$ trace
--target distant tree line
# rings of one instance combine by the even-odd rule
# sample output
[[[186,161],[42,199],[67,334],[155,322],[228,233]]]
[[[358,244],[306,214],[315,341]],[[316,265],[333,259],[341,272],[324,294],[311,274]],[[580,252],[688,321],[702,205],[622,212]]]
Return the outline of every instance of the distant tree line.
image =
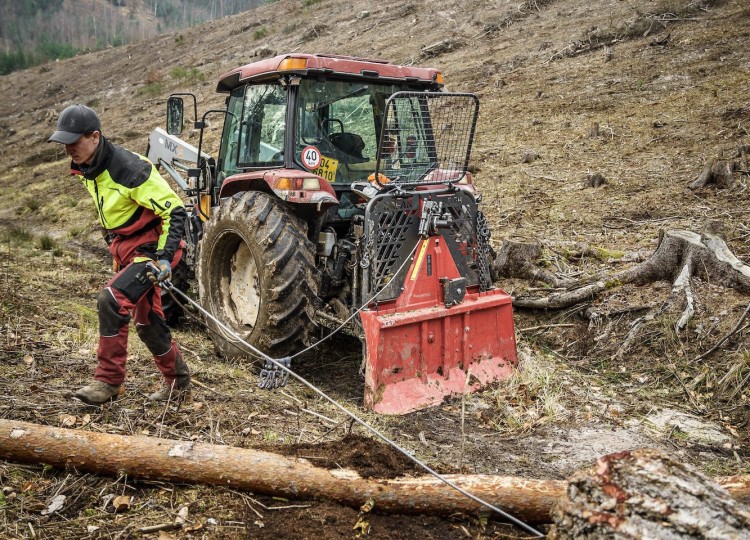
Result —
[[[0,0],[0,75],[41,64],[53,60],[71,57],[81,52],[117,46],[154,37],[159,33],[183,29],[211,20],[231,15],[257,7],[270,0]]]

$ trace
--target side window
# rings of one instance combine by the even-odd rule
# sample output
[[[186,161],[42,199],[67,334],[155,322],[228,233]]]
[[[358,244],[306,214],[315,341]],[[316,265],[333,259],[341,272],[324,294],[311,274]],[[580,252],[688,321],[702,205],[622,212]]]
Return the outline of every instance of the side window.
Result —
[[[219,170],[219,185],[226,177],[240,172],[237,166],[238,158],[239,126],[244,98],[244,88],[241,87],[234,90],[231,95],[227,104],[227,109],[228,113],[225,118],[221,141],[218,166]]]
[[[281,85],[275,84],[268,85],[255,85],[246,87],[239,130],[238,167],[283,166],[283,152],[285,132],[286,100],[286,91]]]

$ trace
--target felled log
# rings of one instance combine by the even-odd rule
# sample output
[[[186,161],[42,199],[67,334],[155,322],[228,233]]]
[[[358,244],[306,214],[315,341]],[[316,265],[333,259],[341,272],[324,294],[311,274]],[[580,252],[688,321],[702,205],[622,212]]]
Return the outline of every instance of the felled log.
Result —
[[[328,499],[357,509],[372,499],[375,511],[398,513],[450,514],[455,512],[474,514],[484,507],[432,476],[386,480],[363,479],[354,470],[329,470],[313,466],[309,461],[257,450],[187,441],[179,441],[141,436],[128,436],[52,427],[17,421],[0,420],[0,458],[16,462],[49,464],[56,467],[116,476],[126,474],[131,478],[217,485],[264,494],[299,499]],[[446,475],[447,479],[476,496],[529,523],[548,522],[550,509],[565,487],[563,482],[482,475]]]
[[[750,538],[750,508],[739,502],[707,477],[688,465],[676,461],[666,454],[649,448],[617,453],[602,457],[590,469],[578,472],[570,480],[565,494],[553,512],[554,527],[548,538],[559,539],[613,538],[622,539],[659,538],[667,539],[688,538]]]
[[[226,486],[255,493],[301,499],[328,499],[357,509],[372,499],[375,511],[397,513],[451,514],[455,512],[474,514],[484,508],[433,476],[382,480],[361,478],[354,470],[329,470],[313,466],[304,458],[293,458],[258,450],[142,436],[128,436],[52,427],[11,420],[0,420],[0,458],[18,463],[44,463],[55,467],[115,476],[125,473],[131,478]],[[486,475],[444,475],[447,479],[476,496],[529,523],[549,523],[551,510],[558,499],[564,495],[567,482]],[[732,476],[716,480],[739,500],[750,504],[750,476]]]

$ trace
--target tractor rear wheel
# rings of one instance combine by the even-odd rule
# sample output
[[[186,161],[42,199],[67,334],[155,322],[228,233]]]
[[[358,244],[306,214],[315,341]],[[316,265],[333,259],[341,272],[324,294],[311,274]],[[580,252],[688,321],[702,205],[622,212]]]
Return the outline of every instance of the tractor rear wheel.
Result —
[[[205,224],[197,270],[201,303],[205,309],[249,343],[275,358],[283,357],[297,352],[309,344],[313,327],[314,307],[320,274],[315,267],[315,246],[306,238],[304,222],[290,212],[283,202],[266,193],[252,191],[238,194],[224,201]],[[226,356],[250,356],[249,352],[210,319],[207,323],[218,352]]]

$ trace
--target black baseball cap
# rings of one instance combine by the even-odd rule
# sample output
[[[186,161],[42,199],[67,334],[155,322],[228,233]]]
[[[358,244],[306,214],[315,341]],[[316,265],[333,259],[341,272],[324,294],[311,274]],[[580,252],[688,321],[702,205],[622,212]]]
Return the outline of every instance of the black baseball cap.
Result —
[[[75,104],[64,109],[57,120],[56,131],[49,137],[48,142],[55,142],[63,144],[74,144],[82,135],[96,131],[101,131],[101,125],[100,120],[95,111],[85,105]]]

